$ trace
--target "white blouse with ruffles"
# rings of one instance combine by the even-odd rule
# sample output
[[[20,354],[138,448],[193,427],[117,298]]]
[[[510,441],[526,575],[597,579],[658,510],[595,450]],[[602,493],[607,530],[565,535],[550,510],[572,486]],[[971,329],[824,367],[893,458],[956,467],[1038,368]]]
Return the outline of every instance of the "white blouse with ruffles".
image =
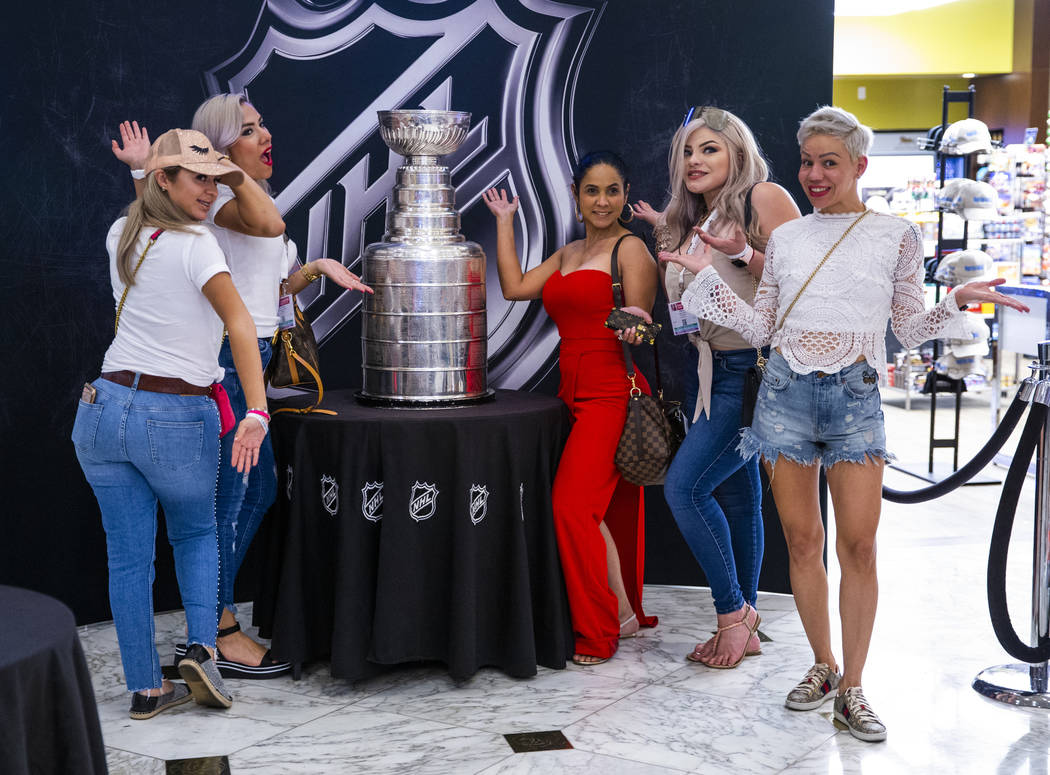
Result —
[[[785,223],[773,231],[765,253],[765,269],[752,307],[738,296],[710,265],[701,271],[682,295],[683,306],[694,315],[736,330],[756,348],[769,344],[778,349],[794,372],[804,374],[820,370],[831,374],[857,361],[861,356],[884,377],[886,370],[885,333],[887,320],[891,321],[893,332],[905,347],[914,347],[941,334],[950,335],[963,323],[954,291],[929,311],[925,309],[923,285],[923,244],[918,227],[906,219],[872,212],[851,231],[809,283],[785,322],[777,329],[781,318],[815,267],[861,213],[825,214],[817,212]]]

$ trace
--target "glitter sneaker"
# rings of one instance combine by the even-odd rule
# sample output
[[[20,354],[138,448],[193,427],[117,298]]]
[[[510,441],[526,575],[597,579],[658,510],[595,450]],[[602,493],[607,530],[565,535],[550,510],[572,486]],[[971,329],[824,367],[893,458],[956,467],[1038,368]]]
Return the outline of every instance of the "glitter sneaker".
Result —
[[[860,740],[870,742],[884,741],[887,736],[886,727],[871,709],[859,686],[853,686],[843,690],[836,698],[834,704],[834,717],[847,726],[851,735]]]
[[[803,679],[788,695],[785,701],[785,706],[790,709],[797,710],[811,710],[819,707],[826,701],[836,696],[837,688],[842,676],[825,663],[817,663],[808,671]]]

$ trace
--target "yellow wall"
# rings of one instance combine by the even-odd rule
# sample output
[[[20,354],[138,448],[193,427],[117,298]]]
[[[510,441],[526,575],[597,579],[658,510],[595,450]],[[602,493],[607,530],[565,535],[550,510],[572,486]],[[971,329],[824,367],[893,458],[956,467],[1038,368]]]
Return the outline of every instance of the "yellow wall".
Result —
[[[936,7],[887,16],[869,16],[861,17],[835,16],[833,75],[940,73],[955,74],[970,72],[985,74],[1012,72],[1013,67],[1013,30],[1014,0],[958,0]]]
[[[953,90],[966,90],[970,82],[963,78],[925,77],[896,78],[870,77],[835,77],[833,87],[833,104],[855,114],[861,122],[875,129],[892,130],[927,129],[941,122],[943,86],[947,85]],[[949,122],[967,117],[967,105],[957,103],[949,105]],[[858,89],[862,85],[866,90],[866,100],[858,100]]]

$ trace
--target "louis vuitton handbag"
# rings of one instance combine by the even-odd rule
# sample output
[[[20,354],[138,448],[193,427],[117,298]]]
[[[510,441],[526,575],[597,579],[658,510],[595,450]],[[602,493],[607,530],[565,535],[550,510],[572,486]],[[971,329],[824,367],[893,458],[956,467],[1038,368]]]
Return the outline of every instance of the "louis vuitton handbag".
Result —
[[[630,384],[627,414],[614,459],[615,465],[627,481],[640,486],[662,483],[667,470],[685,435],[686,420],[678,402],[664,400],[661,386],[657,345],[653,342],[657,392],[654,396],[644,394],[636,383],[636,373],[629,345],[623,341],[624,359]],[[623,235],[612,250],[611,270],[614,300],[618,308],[622,308],[624,300],[618,265],[618,251],[620,244],[628,235]]]
[[[323,385],[320,373],[317,343],[311,327],[293,297],[294,327],[287,329],[278,328],[273,337],[273,354],[266,370],[265,377],[270,386],[276,388],[304,387],[317,389],[317,402],[305,408],[286,407],[274,410],[274,414],[283,412],[300,413],[319,413],[335,415],[334,411],[317,408],[323,399]]]

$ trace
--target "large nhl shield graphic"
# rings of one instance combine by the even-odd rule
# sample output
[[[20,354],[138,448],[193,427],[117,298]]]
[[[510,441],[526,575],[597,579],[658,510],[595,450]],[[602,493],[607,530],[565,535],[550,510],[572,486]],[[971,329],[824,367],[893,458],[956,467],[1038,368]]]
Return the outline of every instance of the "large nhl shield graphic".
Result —
[[[521,198],[515,232],[524,270],[529,270],[573,236],[574,220],[568,188],[576,155],[570,117],[576,75],[605,2],[556,2],[552,0],[376,0],[266,0],[249,41],[238,54],[204,74],[209,92],[246,92],[274,130],[276,200],[304,260],[329,256],[356,270],[365,245],[380,239],[400,158],[379,140],[376,111],[405,107],[464,110],[472,113],[471,131],[460,150],[443,160],[450,167],[465,236],[482,244],[489,258],[488,283],[489,381],[492,386],[519,388],[534,385],[554,366],[557,334],[538,302],[506,302],[497,288],[495,226],[480,197],[489,187],[503,187]],[[298,296],[323,347],[349,359],[359,358],[356,336],[339,337],[340,329],[359,330],[360,293],[344,290],[322,279]]]

